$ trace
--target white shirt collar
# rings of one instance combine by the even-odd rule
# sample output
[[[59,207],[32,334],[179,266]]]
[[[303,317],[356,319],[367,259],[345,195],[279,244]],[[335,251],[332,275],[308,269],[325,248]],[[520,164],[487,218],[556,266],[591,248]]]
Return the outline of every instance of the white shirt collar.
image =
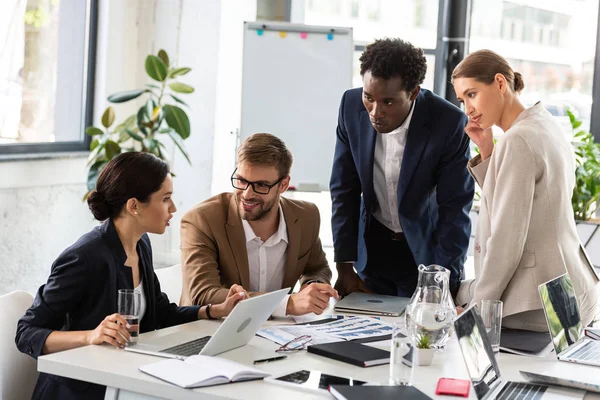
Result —
[[[279,223],[278,230],[264,243],[270,246],[277,244],[282,240],[289,244],[288,240],[287,227],[281,205],[280,204],[278,208],[279,218]],[[242,223],[245,235],[246,241],[247,244],[257,238],[260,239],[255,233],[250,225],[246,220],[242,219]]]
[[[402,132],[406,132],[408,130],[412,117],[415,105],[415,101],[412,101],[411,107],[409,113],[401,125],[397,128],[390,132],[385,134],[386,135],[393,135],[398,134]]]

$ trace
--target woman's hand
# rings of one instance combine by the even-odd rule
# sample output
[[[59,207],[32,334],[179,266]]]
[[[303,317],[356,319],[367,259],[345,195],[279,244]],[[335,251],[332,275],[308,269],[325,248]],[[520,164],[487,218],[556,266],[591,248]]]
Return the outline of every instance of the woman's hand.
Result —
[[[490,157],[492,153],[494,146],[493,134],[491,128],[482,129],[480,125],[469,118],[469,121],[465,128],[465,132],[469,137],[478,147],[480,151],[482,161]]]
[[[116,313],[106,317],[93,331],[89,331],[86,337],[87,344],[97,344],[108,343],[115,347],[123,348],[130,339],[130,335],[127,329],[129,325],[123,316]]]
[[[240,285],[235,284],[230,287],[226,300],[223,303],[211,306],[210,311],[212,317],[216,318],[220,318],[228,315],[233,309],[237,303],[249,297],[248,292]]]

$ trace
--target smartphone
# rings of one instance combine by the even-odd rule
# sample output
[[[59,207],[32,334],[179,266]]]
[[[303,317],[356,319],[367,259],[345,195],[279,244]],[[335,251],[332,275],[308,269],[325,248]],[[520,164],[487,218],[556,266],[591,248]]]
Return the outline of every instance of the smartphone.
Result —
[[[435,393],[437,395],[451,395],[455,396],[468,397],[471,385],[471,380],[448,378],[439,378]]]
[[[330,385],[337,385],[360,386],[368,383],[367,382],[353,379],[354,378],[336,376],[323,373],[319,371],[311,370],[302,370],[277,377],[268,377],[263,380],[266,382],[272,383],[307,391],[320,393],[327,392]]]

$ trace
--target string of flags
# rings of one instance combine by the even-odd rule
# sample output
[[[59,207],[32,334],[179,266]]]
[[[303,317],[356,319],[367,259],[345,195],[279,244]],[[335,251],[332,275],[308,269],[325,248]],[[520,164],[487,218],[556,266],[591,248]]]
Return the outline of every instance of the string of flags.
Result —
[[[327,40],[333,40],[334,38],[334,29],[330,29],[332,30],[326,35]],[[308,33],[306,32],[300,32],[299,35],[301,39],[307,39],[308,37]],[[280,38],[286,38],[288,34],[288,32],[284,31],[279,31],[279,34]],[[256,31],[258,36],[263,36],[264,32],[265,29],[257,29]]]

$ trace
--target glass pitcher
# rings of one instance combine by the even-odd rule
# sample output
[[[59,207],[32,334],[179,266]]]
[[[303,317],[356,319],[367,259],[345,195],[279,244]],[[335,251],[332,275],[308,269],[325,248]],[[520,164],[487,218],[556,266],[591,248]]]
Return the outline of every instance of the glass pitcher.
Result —
[[[456,315],[456,311],[452,299],[449,285],[450,271],[444,267],[434,264],[427,266],[421,264],[418,268],[419,274],[417,287],[405,312],[406,325],[409,336],[414,344],[428,342],[431,347],[437,350],[443,350],[451,332],[453,321]]]

